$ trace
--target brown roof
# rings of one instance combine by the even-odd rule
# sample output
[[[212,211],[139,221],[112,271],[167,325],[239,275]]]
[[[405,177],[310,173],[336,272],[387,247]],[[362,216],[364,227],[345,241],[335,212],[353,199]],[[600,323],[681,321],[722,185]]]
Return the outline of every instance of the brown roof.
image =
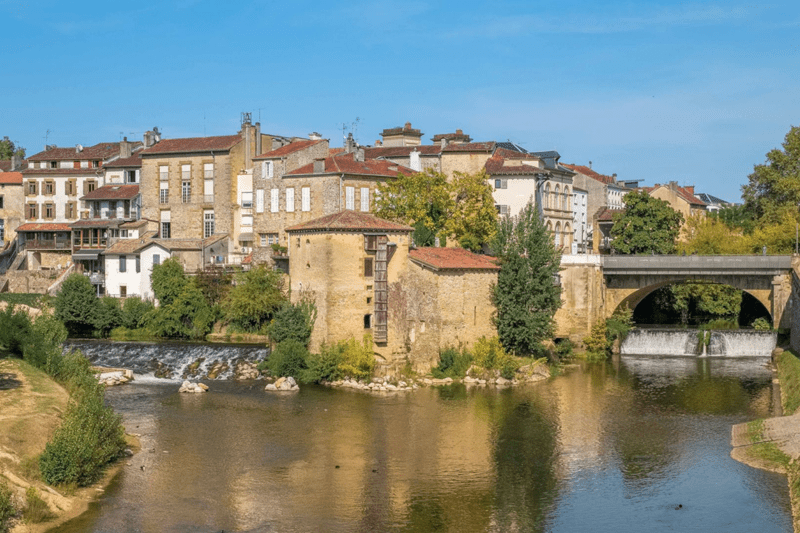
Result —
[[[417,172],[409,168],[387,160],[365,159],[365,161],[356,161],[352,152],[326,158],[324,162],[324,171],[320,174],[340,174],[373,176],[390,177],[395,177],[399,174],[411,175]],[[301,175],[314,175],[314,162],[283,175],[291,177]]]
[[[475,142],[459,144],[448,144],[446,147],[442,148],[442,152],[491,152],[495,149],[496,143],[493,141],[488,141],[486,142]]]
[[[76,147],[62,148],[52,148],[36,154],[28,158],[29,161],[44,161],[67,160],[103,160],[114,156],[120,153],[119,143],[109,142],[111,143],[101,143],[88,147],[84,147],[81,151],[77,151]]]
[[[29,169],[22,169],[21,172],[25,175],[93,175],[98,177],[103,168],[55,168],[57,169],[47,168],[43,169],[37,168]]]
[[[677,195],[689,204],[703,206],[707,206],[707,204],[692,194],[686,187],[676,186],[675,191]],[[656,189],[661,187],[670,188],[669,184],[662,185],[658,184],[652,187],[642,187],[638,190],[643,190],[650,194]]]
[[[139,192],[139,184],[110,184],[99,188],[91,192],[80,198],[80,200],[106,200],[129,199],[135,198]]]
[[[390,136],[403,134],[404,135],[410,135],[420,137],[423,135],[421,130],[412,128],[411,123],[407,122],[403,127],[398,127],[385,129],[381,132],[380,136]]]
[[[124,220],[113,218],[108,218],[104,219],[100,218],[91,218],[87,219],[82,219],[70,224],[70,229],[91,228],[103,228],[118,227]]]
[[[589,167],[581,165],[565,164],[561,164],[565,167],[576,172],[584,175],[595,180],[605,184],[615,184],[616,182],[615,178],[611,176],[603,175],[596,172]]]
[[[409,251],[409,256],[413,261],[432,268],[436,270],[450,270],[454,269],[475,270],[499,270],[500,268],[494,257],[476,254],[462,248],[423,247]]]
[[[599,222],[609,221],[613,221],[613,215],[619,213],[623,213],[626,209],[613,209],[606,207],[602,207],[597,213],[596,217]]]
[[[298,140],[300,141],[295,141],[279,148],[255,157],[252,159],[256,160],[265,159],[280,158],[290,154],[312,146],[319,143],[324,142],[321,140]]]
[[[0,172],[0,184],[7,185],[21,185],[23,176],[21,172]]]
[[[229,150],[241,141],[242,137],[238,135],[187,138],[162,140],[156,144],[142,151],[142,155],[200,152],[215,151],[213,150],[225,151]]]
[[[438,155],[441,151],[441,145],[420,145],[418,146],[390,147],[377,147],[365,148],[365,158],[374,159],[380,158],[403,157],[410,157],[411,152],[416,150],[422,155]]]
[[[147,224],[148,222],[147,220],[143,219],[138,219],[140,220],[135,220],[126,222],[121,225],[120,228],[127,229],[137,228]]]
[[[340,154],[345,152],[345,148],[343,147],[336,147],[334,148],[329,148],[329,156]]]
[[[142,167],[142,162],[141,155],[142,154],[138,153],[128,158],[118,159],[108,163],[103,166],[106,168],[112,168],[135,167]]]
[[[498,148],[492,156],[487,161],[484,166],[486,172],[490,175],[532,175],[538,173],[547,173],[546,169],[535,166],[521,163],[519,161],[541,162],[540,158],[536,156],[502,148]]]
[[[46,231],[70,231],[70,225],[63,223],[27,223],[20,226],[16,229],[17,232],[21,232]]]
[[[319,231],[351,231],[410,232],[414,230],[411,227],[380,218],[370,214],[349,210],[344,210],[337,213],[319,218],[287,228],[286,232]]]
[[[11,168],[12,160],[0,160],[0,172],[11,172]],[[27,160],[20,160],[17,164],[17,170],[27,165]]]
[[[156,233],[157,232],[147,232],[139,238],[131,239],[121,239],[106,249],[103,253],[105,255],[114,255],[130,253],[135,253],[153,243],[160,244],[153,239]]]
[[[455,133],[437,134],[433,136],[432,141],[433,143],[439,142],[443,139],[450,141],[460,141],[468,143],[472,141],[472,138],[468,135],[463,133],[462,129],[457,129]]]

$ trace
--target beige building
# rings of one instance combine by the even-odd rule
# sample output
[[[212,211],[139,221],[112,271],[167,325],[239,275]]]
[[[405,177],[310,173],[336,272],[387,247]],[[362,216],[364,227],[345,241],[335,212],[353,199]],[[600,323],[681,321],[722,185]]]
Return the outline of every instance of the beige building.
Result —
[[[0,249],[3,249],[16,238],[16,230],[22,223],[24,219],[23,211],[24,207],[23,182],[23,175],[19,172],[12,172],[0,172]]]
[[[682,187],[678,185],[676,181],[672,181],[664,185],[657,184],[652,187],[645,187],[641,189],[645,191],[652,197],[666,201],[673,209],[683,214],[684,221],[697,214],[705,214],[707,209],[707,204],[694,195],[694,186],[688,186]]]
[[[356,211],[346,210],[288,228],[289,241],[289,271],[293,300],[304,294],[312,295],[317,305],[318,315],[311,341],[311,350],[318,350],[321,344],[372,335],[375,351],[386,365],[402,365],[409,360],[417,369],[426,370],[437,361],[439,350],[448,346],[469,346],[482,335],[493,336],[491,290],[499,267],[489,258],[456,248],[411,249],[411,228]]]

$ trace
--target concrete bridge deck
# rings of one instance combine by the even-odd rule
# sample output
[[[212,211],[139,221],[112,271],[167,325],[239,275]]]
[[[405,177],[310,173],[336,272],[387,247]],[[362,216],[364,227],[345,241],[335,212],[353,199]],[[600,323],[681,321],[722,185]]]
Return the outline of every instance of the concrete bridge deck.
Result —
[[[602,267],[605,275],[674,275],[683,276],[754,275],[778,275],[787,273],[792,267],[792,256],[787,255],[765,256],[680,256],[673,255],[655,256],[634,255],[629,256],[619,255],[615,256],[602,256]]]

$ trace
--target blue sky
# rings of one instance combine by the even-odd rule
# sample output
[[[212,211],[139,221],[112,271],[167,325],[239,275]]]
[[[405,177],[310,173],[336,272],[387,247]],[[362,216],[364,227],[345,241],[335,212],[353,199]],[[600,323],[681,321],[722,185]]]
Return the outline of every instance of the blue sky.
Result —
[[[592,160],[594,170],[650,185],[673,180],[734,201],[754,164],[763,163],[767,151],[779,146],[791,126],[800,124],[800,2],[561,2],[469,1],[230,2],[193,1],[112,3],[0,0],[0,40],[7,60],[0,81],[0,131],[34,155],[46,142],[63,146],[140,138],[143,132],[157,125],[166,138],[232,134],[238,131],[241,111],[250,111],[266,132],[300,136],[316,130],[340,147],[343,127],[358,119],[357,136],[361,144],[373,144],[382,129],[411,122],[429,137],[460,128],[477,140],[512,140],[531,150],[559,150],[563,162],[585,164]]]

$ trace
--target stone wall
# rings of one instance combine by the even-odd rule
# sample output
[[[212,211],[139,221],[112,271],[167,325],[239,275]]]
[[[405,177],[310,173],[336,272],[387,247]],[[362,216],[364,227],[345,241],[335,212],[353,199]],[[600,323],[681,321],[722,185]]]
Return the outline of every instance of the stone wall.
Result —
[[[0,184],[0,197],[2,197],[2,209],[0,209],[0,220],[3,220],[3,224],[4,234],[0,247],[16,238],[16,228],[20,226],[24,221],[24,198],[22,186],[13,184]]]
[[[47,290],[57,279],[63,270],[56,269],[49,271],[33,270],[15,271],[10,271],[0,277],[0,288],[4,288],[7,292],[20,293],[32,293],[45,294]]]
[[[491,155],[489,152],[443,152],[441,156],[441,171],[452,181],[454,171],[466,174],[474,174],[479,172],[484,169],[484,165]]]
[[[592,327],[597,320],[604,319],[604,291],[601,259],[599,255],[563,255],[561,265],[562,307],[555,313],[556,329],[556,338],[569,338],[574,342],[580,343],[584,337],[590,333]]]

